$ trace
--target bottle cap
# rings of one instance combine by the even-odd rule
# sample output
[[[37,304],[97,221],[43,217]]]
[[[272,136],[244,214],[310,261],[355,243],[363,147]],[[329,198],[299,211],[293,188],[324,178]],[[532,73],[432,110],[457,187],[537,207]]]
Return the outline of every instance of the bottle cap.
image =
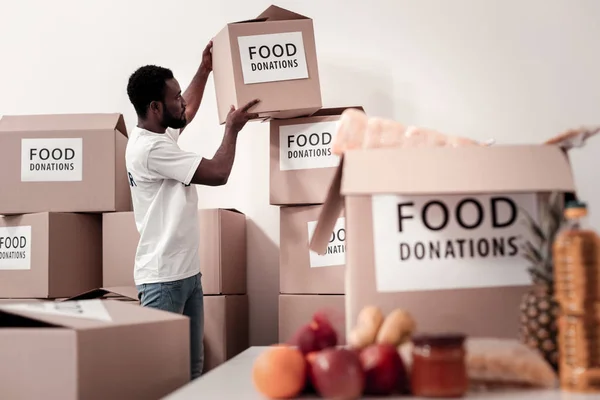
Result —
[[[566,203],[564,214],[565,218],[569,219],[580,218],[587,216],[587,204],[578,200],[573,200]]]
[[[587,204],[584,202],[577,200],[572,200],[566,203],[566,209],[571,209],[576,208],[581,209],[585,209],[587,208]]]

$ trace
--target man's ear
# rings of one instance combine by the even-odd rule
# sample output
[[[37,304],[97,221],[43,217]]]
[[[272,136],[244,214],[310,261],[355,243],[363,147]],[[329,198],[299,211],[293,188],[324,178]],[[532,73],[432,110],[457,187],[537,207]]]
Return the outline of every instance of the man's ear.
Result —
[[[162,110],[162,105],[160,102],[156,101],[152,101],[150,104],[150,111],[154,113],[161,114]]]

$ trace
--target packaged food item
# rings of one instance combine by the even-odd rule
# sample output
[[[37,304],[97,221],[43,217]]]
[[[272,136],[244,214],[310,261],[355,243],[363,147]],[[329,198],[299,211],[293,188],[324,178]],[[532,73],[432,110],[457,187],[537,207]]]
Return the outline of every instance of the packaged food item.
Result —
[[[537,352],[531,349],[517,340],[490,338],[469,338],[466,343],[467,358],[467,372],[472,386],[479,389],[523,387],[555,388],[558,384],[558,376],[547,361]]]
[[[600,393],[600,245],[600,237],[587,225],[587,207],[583,202],[571,201],[566,206],[564,214],[566,220],[553,245],[553,254],[555,262],[555,295],[561,309],[558,326],[559,331],[560,375],[561,388],[570,391]]]
[[[509,339],[469,337],[464,341],[466,370],[470,390],[495,390],[521,388],[554,388],[558,386],[558,376],[547,361],[536,351],[531,349],[517,340]],[[399,347],[398,350],[409,371],[414,371],[414,342],[410,342]]]
[[[469,386],[466,368],[464,343],[466,335],[458,334],[447,334],[445,335],[421,335],[413,338],[412,363],[410,378],[411,391],[414,396],[445,398],[455,398],[465,396]]]
[[[355,109],[348,109],[341,115],[337,132],[332,147],[333,154],[340,155],[348,150],[359,149],[399,147],[403,148],[426,147],[456,147],[476,145],[490,145],[490,142],[482,143],[466,138],[444,134],[428,128],[411,126],[407,127],[400,123],[395,121],[378,117],[369,117],[362,111]]]

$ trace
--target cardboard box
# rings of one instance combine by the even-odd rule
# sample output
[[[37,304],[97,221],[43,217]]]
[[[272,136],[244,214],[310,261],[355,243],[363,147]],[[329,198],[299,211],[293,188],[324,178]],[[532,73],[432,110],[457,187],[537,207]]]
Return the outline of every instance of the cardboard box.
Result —
[[[200,246],[202,281],[204,294],[245,294],[247,281],[246,264],[246,220],[245,215],[236,210],[228,209],[205,209],[199,211],[198,216],[200,223]],[[133,212],[103,214],[103,286],[110,287],[135,286],[133,275],[135,256],[139,239],[139,234],[136,227]]]
[[[364,305],[378,305],[387,313],[400,306],[414,314],[420,331],[461,331],[471,335],[489,335],[499,337],[516,337],[519,324],[518,313],[521,296],[530,288],[531,280],[527,270],[529,263],[521,256],[518,245],[530,234],[518,218],[518,206],[537,216],[538,196],[552,191],[575,192],[575,186],[569,161],[560,147],[551,145],[499,145],[490,147],[380,149],[348,151],[343,157],[330,189],[311,243],[311,249],[319,253],[326,249],[330,234],[341,209],[345,208],[347,229],[346,302],[347,329],[356,319],[358,313]]]
[[[312,320],[314,314],[318,312],[324,312],[332,324],[338,335],[338,345],[346,345],[345,312],[344,295],[282,295],[279,296],[279,343],[286,343],[293,338],[299,328],[308,323]]]
[[[249,307],[247,295],[210,295],[204,297],[204,367],[203,374],[213,369],[237,355],[250,347],[249,340]]]
[[[190,381],[189,356],[189,323],[187,318],[177,314],[139,307],[113,300],[84,300],[80,301],[27,303],[0,306],[0,359],[11,361],[0,364],[0,387],[5,398],[36,399],[49,397],[66,400],[87,399],[159,399]]]
[[[62,115],[35,115],[5,116],[0,119],[0,157],[3,161],[3,167],[0,171],[0,179],[4,188],[0,191],[0,214],[18,214],[42,212],[107,212],[132,210],[129,186],[125,164],[125,150],[127,142],[125,123],[121,114],[66,114]]]
[[[204,299],[204,365],[203,374],[215,368],[248,348],[249,344],[249,307],[247,295],[206,295]],[[67,300],[108,299],[117,300],[139,305],[137,288],[133,287],[100,288],[73,297]]]
[[[289,118],[297,116],[309,115],[322,108],[322,102],[313,23],[310,18],[272,5],[255,19],[227,24],[213,39],[213,74],[217,100],[219,123],[224,124],[231,105],[239,108],[257,97],[262,101],[251,110],[258,113],[260,118]]]
[[[322,109],[310,116],[284,120],[270,120],[270,205],[299,205],[322,204],[325,200],[329,186],[339,162],[339,157],[333,154],[331,147],[335,137],[339,120],[342,112],[348,108],[356,108],[363,111],[362,107],[346,107]]]
[[[101,286],[102,270],[102,224],[101,215],[68,213],[37,213],[22,215],[0,217],[0,298],[51,298],[68,297]]]
[[[330,233],[327,249],[327,254],[321,255],[309,250],[309,243],[321,211],[321,206],[300,206],[296,207],[280,207],[280,293],[287,294],[344,294],[344,267],[346,259],[345,230],[345,218],[343,212],[339,214],[334,226]]]
[[[43,301],[40,299],[16,299],[12,298],[14,299],[0,299],[0,305],[10,304],[21,303],[27,303]]]

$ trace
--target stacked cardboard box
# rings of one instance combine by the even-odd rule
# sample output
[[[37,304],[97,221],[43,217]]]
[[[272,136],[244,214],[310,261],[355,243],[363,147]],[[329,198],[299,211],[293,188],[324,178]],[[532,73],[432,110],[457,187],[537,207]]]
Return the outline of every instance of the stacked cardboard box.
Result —
[[[140,397],[160,398],[189,381],[189,332],[186,318],[177,315],[116,302],[93,300],[62,302],[54,301],[99,288],[102,284],[102,213],[131,211],[131,200],[125,167],[126,130],[121,114],[4,116],[0,121],[0,157],[3,161],[0,177],[0,269],[0,359],[9,360],[0,367],[0,385],[3,393],[22,398],[41,398],[50,393],[63,399]],[[163,346],[166,335],[174,340],[167,346]]]
[[[232,209],[200,209],[198,213],[200,228],[200,249],[202,281],[204,296],[204,327],[205,357],[204,372],[211,370],[249,347],[249,321],[248,298],[246,288],[246,219],[244,214]],[[83,294],[77,298],[106,298],[119,297],[123,299],[138,302],[137,291],[133,278],[133,271],[139,235],[135,223],[133,212],[104,213],[102,238],[103,246],[102,289]]]
[[[131,210],[130,193],[125,171],[125,149],[127,140],[124,122],[121,114],[78,114],[74,115],[50,115],[4,116],[0,121],[0,156],[5,166],[0,171],[0,212],[3,216],[0,220],[0,298],[65,298],[100,286],[102,270],[101,257],[101,213]]]
[[[224,123],[231,103],[238,108],[256,97],[262,101],[251,111],[257,112],[259,119],[268,120],[270,125],[270,204],[280,206],[280,342],[289,339],[289,327],[308,322],[307,311],[313,312],[336,304],[343,317],[345,245],[344,217],[341,213],[331,237],[329,254],[321,256],[309,251],[308,244],[329,185],[339,161],[331,152],[338,119],[345,108],[323,108],[321,93],[313,22],[310,18],[272,5],[255,19],[228,24],[214,39],[213,55],[214,75],[220,123]]]

